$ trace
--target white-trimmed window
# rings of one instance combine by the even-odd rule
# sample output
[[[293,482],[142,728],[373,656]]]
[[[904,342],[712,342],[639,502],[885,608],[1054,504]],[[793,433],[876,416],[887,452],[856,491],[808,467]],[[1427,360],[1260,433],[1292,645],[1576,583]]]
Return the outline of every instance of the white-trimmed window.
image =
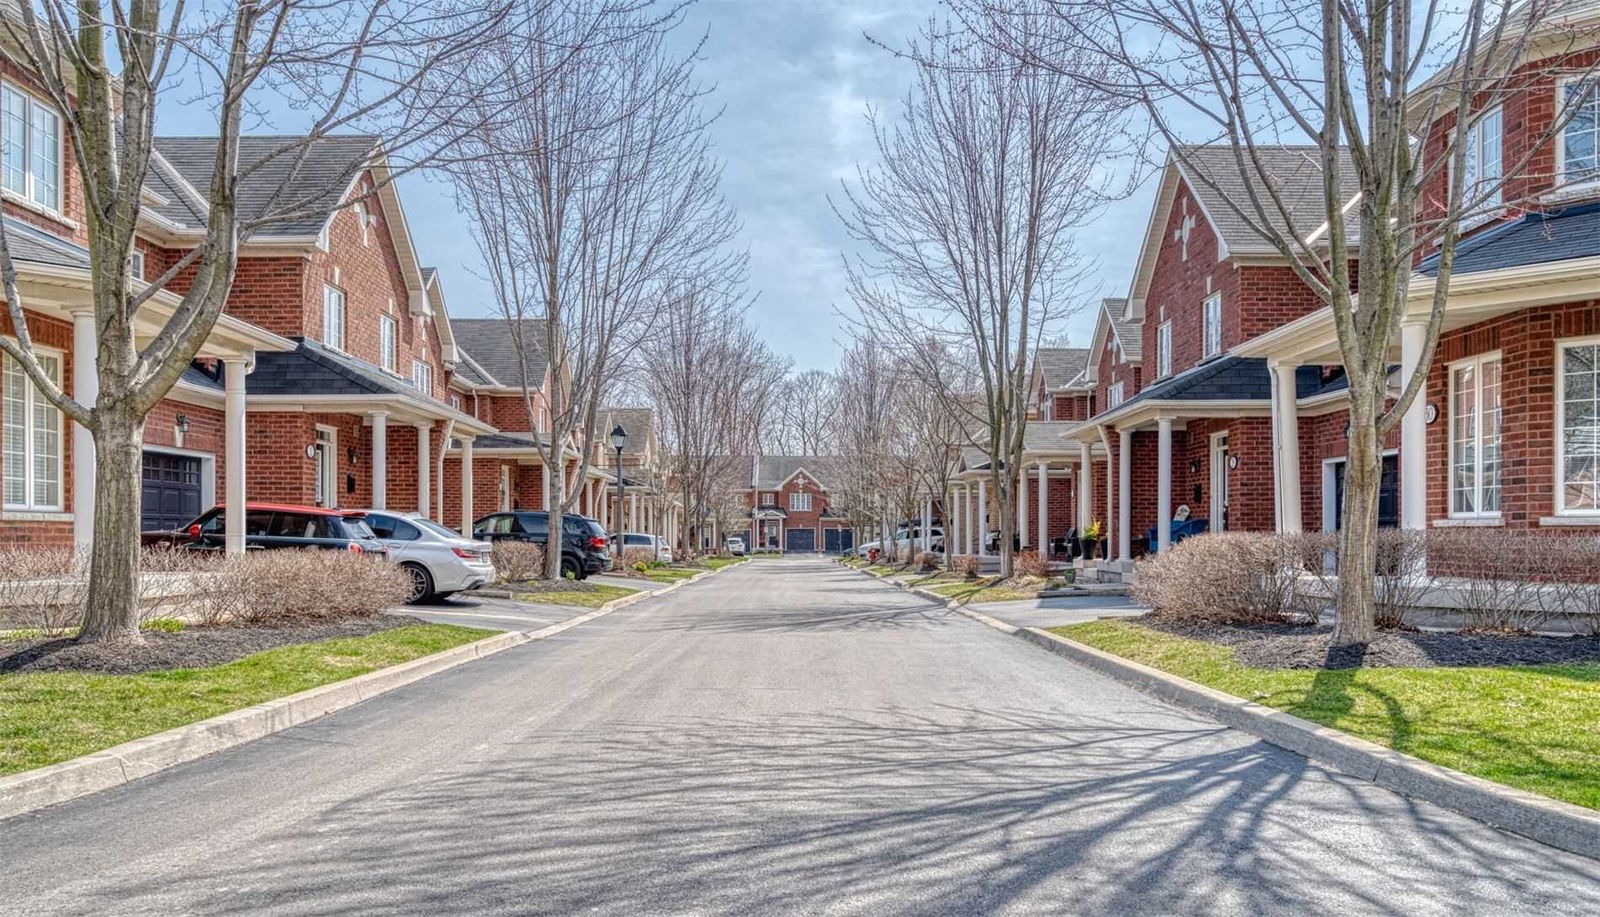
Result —
[[[1172,334],[1171,321],[1161,323],[1157,330],[1157,378],[1165,377],[1172,374]]]
[[[1213,293],[1203,301],[1203,330],[1204,356],[1209,357],[1218,355],[1222,348],[1222,298],[1220,293]]]
[[[415,387],[424,394],[431,395],[433,387],[433,368],[431,364],[422,360],[414,360],[412,370],[412,382]]]
[[[1499,354],[1488,354],[1454,364],[1450,367],[1451,515],[1460,517],[1497,516],[1500,510],[1501,422],[1501,362]]]
[[[145,270],[145,252],[135,247],[131,252],[129,262],[130,278],[138,280],[142,280],[146,279]]]
[[[3,373],[0,378],[0,443],[4,445],[0,467],[4,506],[8,509],[27,511],[60,511],[62,507],[62,483],[63,421],[61,413],[35,387],[20,363],[7,355],[3,361]],[[60,383],[61,359],[59,355],[36,352],[36,358],[47,375],[55,382]]]
[[[397,364],[397,333],[398,327],[394,318],[387,315],[379,315],[380,342],[380,364],[382,368],[390,372],[396,372]]]
[[[323,332],[322,341],[326,346],[344,350],[345,336],[346,296],[342,290],[330,285],[325,285],[324,290],[323,317]]]
[[[1108,387],[1107,398],[1107,410],[1115,409],[1121,405],[1125,398],[1125,382],[1120,380]]]
[[[812,494],[796,492],[789,495],[789,510],[793,511],[802,512],[810,511]]]
[[[0,181],[5,189],[50,210],[59,211],[62,161],[61,150],[61,119],[54,109],[8,83],[0,86],[0,171]]]
[[[1600,514],[1600,386],[1600,339],[1592,338],[1558,344],[1558,380],[1557,395],[1558,453],[1557,512],[1573,514]]]
[[[1570,183],[1600,181],[1600,79],[1592,78],[1572,78],[1559,82],[1559,91],[1561,116],[1570,116],[1558,141],[1560,181]]]
[[[1484,113],[1467,130],[1463,163],[1462,203],[1472,207],[1466,214],[1468,222],[1475,223],[1491,217],[1498,211],[1501,200],[1503,119],[1500,108],[1496,107]]]

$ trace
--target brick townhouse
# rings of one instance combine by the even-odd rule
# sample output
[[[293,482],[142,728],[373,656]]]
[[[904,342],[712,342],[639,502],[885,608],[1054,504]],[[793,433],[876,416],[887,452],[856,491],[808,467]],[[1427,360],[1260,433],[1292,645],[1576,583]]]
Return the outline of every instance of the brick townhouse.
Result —
[[[549,422],[541,401],[549,373],[537,360],[531,422],[518,377],[508,372],[506,325],[495,320],[458,323],[476,353],[464,349],[448,314],[441,277],[421,263],[380,141],[368,136],[325,137],[291,156],[269,157],[294,137],[242,137],[240,162],[254,165],[237,192],[241,215],[248,219],[287,195],[311,196],[317,203],[295,218],[268,226],[244,241],[226,309],[189,370],[149,416],[144,431],[142,526],[165,530],[187,522],[216,501],[239,506],[247,500],[415,510],[459,528],[490,509],[543,506],[543,468],[528,447]],[[25,318],[46,367],[80,401],[93,402],[95,341],[83,197],[61,118],[24,72],[0,68],[0,102],[18,164],[0,174],[0,210],[17,267]],[[47,403],[13,360],[0,359],[0,539],[14,543],[68,544],[92,537],[94,462],[92,438]],[[215,138],[159,137],[142,192],[145,207],[129,269],[136,282],[158,276],[202,240],[207,213],[204,194],[215,153]],[[190,280],[182,274],[142,308],[139,325],[154,333]],[[610,504],[601,498],[610,474],[596,467],[586,478],[578,511],[607,517]],[[243,550],[243,513],[228,528],[230,549]],[[587,431],[569,449],[569,469],[576,469]],[[16,332],[0,315],[0,334]]]
[[[749,485],[745,492],[750,515],[749,544],[750,550],[804,553],[814,552],[845,553],[854,546],[854,531],[849,520],[836,512],[830,502],[830,484],[838,467],[838,459],[827,456],[763,456],[751,456]]]
[[[1089,416],[1064,432],[1080,449],[1058,457],[1073,482],[1072,525],[1103,519],[1112,533],[1105,567],[1118,576],[1131,570],[1131,557],[1165,544],[1180,506],[1209,530],[1293,531],[1338,529],[1346,445],[1345,381],[1330,311],[1227,206],[1224,198],[1246,193],[1228,148],[1200,147],[1168,159],[1127,296],[1101,304],[1084,373]],[[1424,389],[1388,443],[1379,498],[1382,522],[1414,528],[1488,525],[1555,532],[1600,529],[1600,213],[1600,98],[1593,69],[1600,4],[1555,7],[1523,50],[1506,90],[1476,101],[1469,133],[1468,187],[1508,178],[1505,190],[1470,218],[1455,263],[1443,334]],[[1320,170],[1309,147],[1262,150],[1270,174],[1300,226],[1321,224]],[[1392,363],[1408,371],[1418,363],[1437,266],[1428,257],[1418,264]],[[1447,110],[1425,124],[1420,103],[1416,128],[1430,159],[1445,155],[1445,137],[1459,113]],[[1037,441],[1056,440],[1053,401],[1039,415]],[[1527,160],[1521,173],[1504,177],[1500,169]]]

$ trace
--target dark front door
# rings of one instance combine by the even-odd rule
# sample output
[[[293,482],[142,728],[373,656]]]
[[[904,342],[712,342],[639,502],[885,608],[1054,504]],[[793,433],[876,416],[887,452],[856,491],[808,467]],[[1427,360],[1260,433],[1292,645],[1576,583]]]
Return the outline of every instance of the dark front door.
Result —
[[[146,451],[142,458],[141,525],[143,531],[172,531],[196,519],[201,514],[201,462],[199,458]]]
[[[1382,460],[1378,506],[1378,520],[1381,527],[1397,527],[1400,521],[1398,455],[1389,455]],[[1334,465],[1334,514],[1335,530],[1341,529],[1347,462],[1341,461]]]
[[[803,553],[816,552],[816,538],[814,529],[788,529],[786,533],[786,541],[785,548],[786,552]]]
[[[842,554],[849,550],[846,537],[849,531],[835,528],[825,530],[824,535],[825,552],[832,554]]]

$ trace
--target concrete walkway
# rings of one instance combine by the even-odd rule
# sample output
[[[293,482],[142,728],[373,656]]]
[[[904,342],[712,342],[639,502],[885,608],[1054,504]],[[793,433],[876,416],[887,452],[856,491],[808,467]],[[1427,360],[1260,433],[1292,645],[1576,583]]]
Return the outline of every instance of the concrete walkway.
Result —
[[[836,915],[1353,915],[1573,917],[1600,913],[1600,866],[1326,770],[1198,716],[1168,706],[964,617],[825,561],[755,562],[567,631],[442,674],[297,728],[85,799],[0,824],[0,913],[36,915],[494,915],[821,914]]]

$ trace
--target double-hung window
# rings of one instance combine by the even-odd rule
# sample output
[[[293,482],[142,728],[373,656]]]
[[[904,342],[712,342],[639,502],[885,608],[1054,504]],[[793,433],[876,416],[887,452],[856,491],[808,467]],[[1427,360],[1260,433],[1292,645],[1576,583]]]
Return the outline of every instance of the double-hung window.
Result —
[[[343,291],[330,285],[325,285],[324,290],[323,317],[323,333],[322,342],[329,347],[343,350],[345,342],[346,297]]]
[[[791,493],[789,501],[791,511],[805,512],[811,509],[811,493]]]
[[[1165,377],[1172,374],[1172,334],[1171,321],[1160,324],[1157,330],[1157,377]]]
[[[1220,354],[1222,347],[1222,299],[1220,293],[1213,293],[1203,301],[1203,334],[1204,354],[1207,358]]]
[[[390,372],[397,372],[397,323],[393,317],[386,315],[380,315],[379,320],[380,342],[380,364],[382,368]]]
[[[55,212],[60,209],[61,169],[61,119],[53,109],[9,84],[0,85],[0,180],[5,190]]]
[[[1567,183],[1600,181],[1600,77],[1567,79],[1559,84],[1561,115],[1568,118],[1558,142],[1560,150],[1560,181]]]
[[[1483,114],[1467,130],[1463,163],[1462,204],[1467,207],[1466,214],[1469,223],[1480,222],[1499,210],[1502,196],[1502,111],[1497,107]]]
[[[1501,360],[1497,353],[1457,363],[1450,368],[1451,494],[1451,514],[1455,516],[1497,516],[1500,510],[1501,420]]]
[[[1558,464],[1557,511],[1570,514],[1600,514],[1600,377],[1600,338],[1562,343],[1558,349]]]
[[[1119,380],[1110,386],[1107,393],[1107,410],[1118,408],[1123,403],[1125,396],[1125,387],[1124,382]]]
[[[415,388],[427,395],[431,395],[433,387],[433,368],[430,363],[420,360],[413,360],[412,381]]]
[[[136,248],[130,252],[129,269],[130,277],[137,280],[142,280],[146,279],[145,272],[145,253]]]
[[[0,464],[0,482],[5,508],[26,511],[60,511],[62,507],[62,415],[33,384],[20,363],[5,355],[0,383],[0,440],[3,444],[3,460]],[[38,352],[35,356],[48,377],[59,384],[61,365],[59,356]]]

